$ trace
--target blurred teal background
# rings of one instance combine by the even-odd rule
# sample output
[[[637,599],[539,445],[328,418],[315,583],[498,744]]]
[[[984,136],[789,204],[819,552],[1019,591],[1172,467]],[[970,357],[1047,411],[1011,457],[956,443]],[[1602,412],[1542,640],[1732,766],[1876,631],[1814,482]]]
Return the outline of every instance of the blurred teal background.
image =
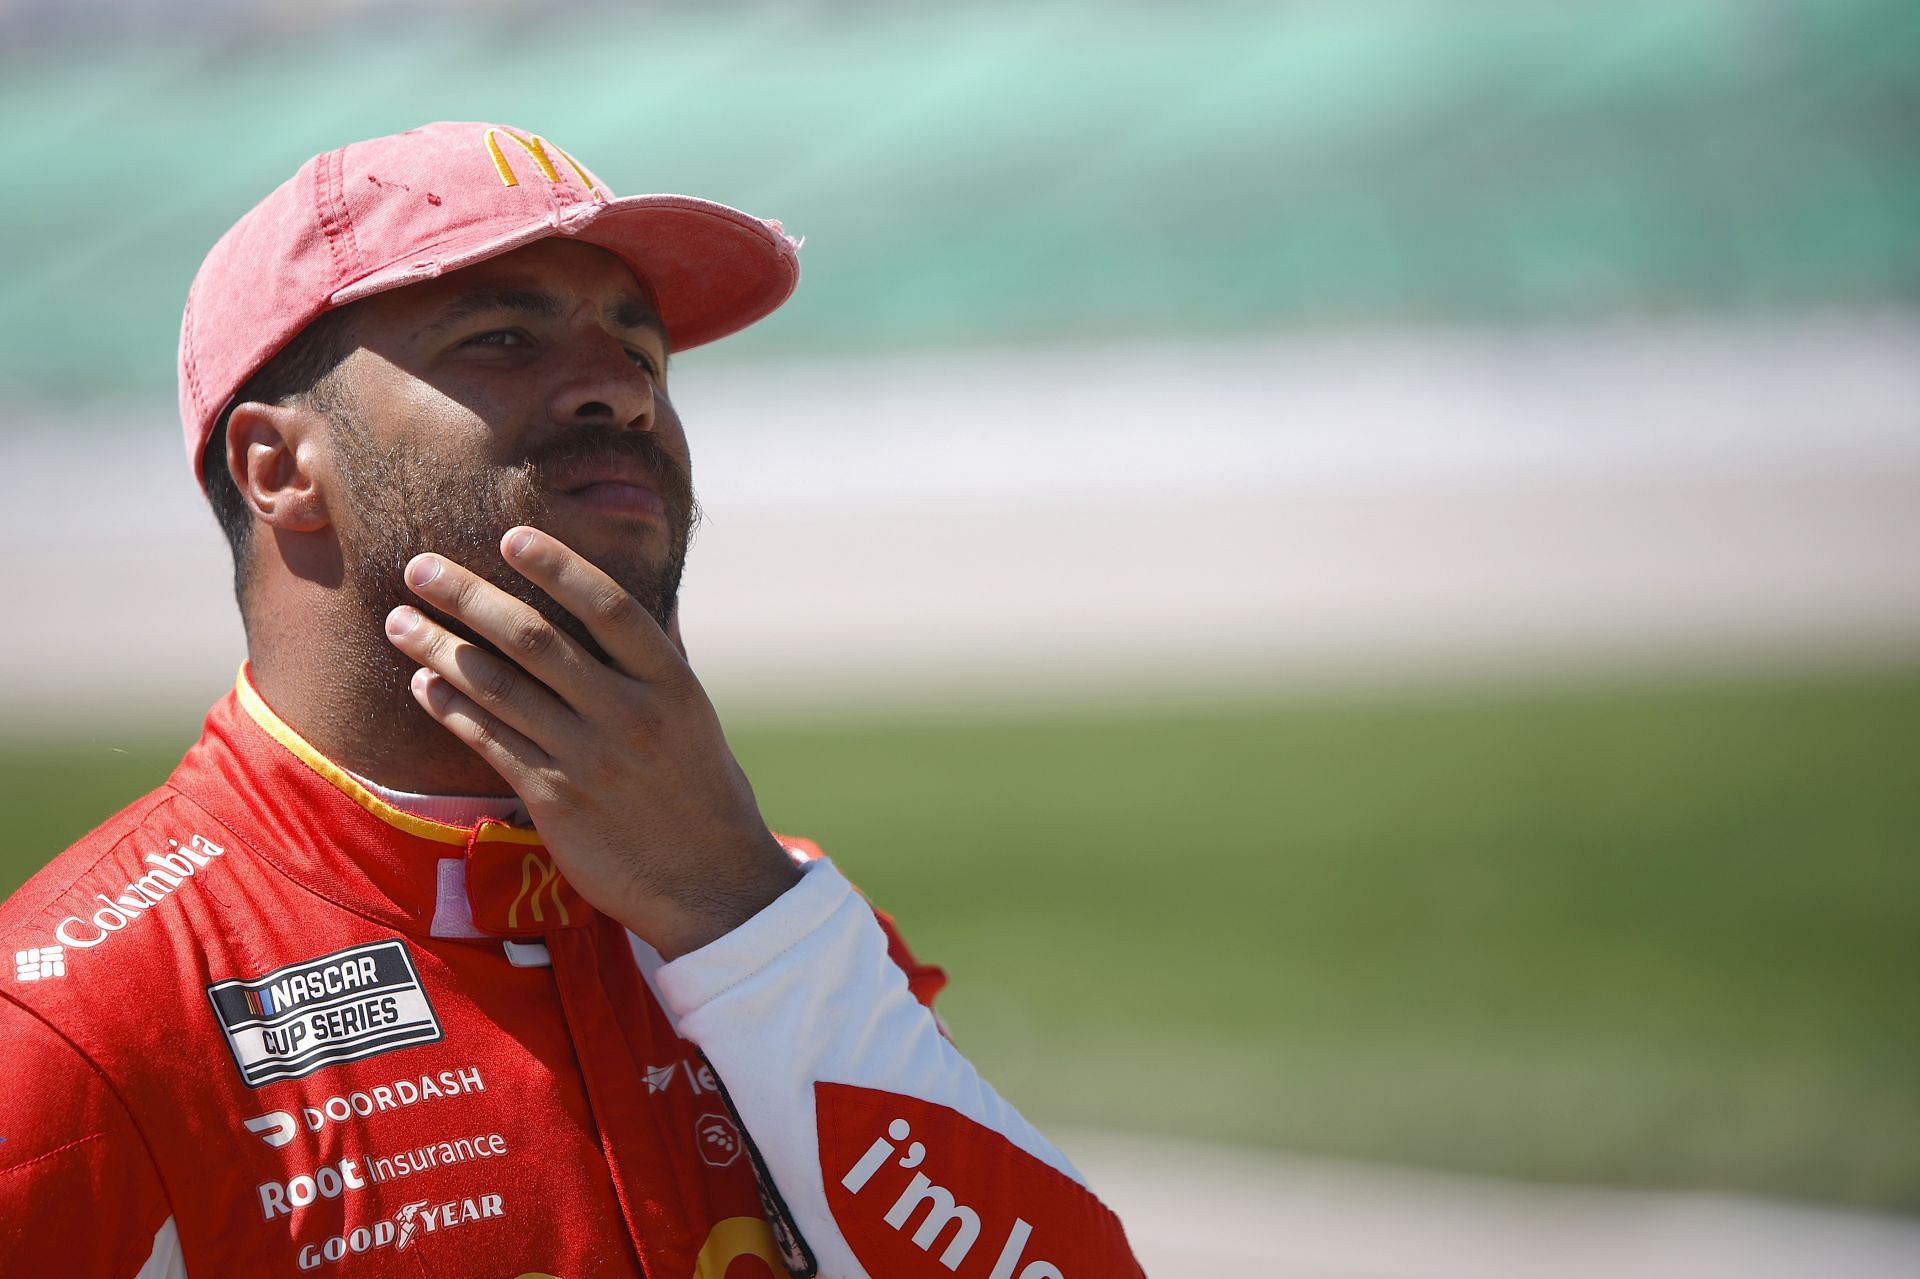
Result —
[[[14,259],[0,311],[0,381],[38,392],[165,390],[174,377],[167,335],[198,257],[219,233],[308,154],[433,119],[497,119],[541,132],[580,157],[620,192],[695,191],[765,214],[810,237],[807,287],[780,319],[732,343],[734,355],[1011,343],[1073,335],[1195,338],[1327,322],[1494,319],[1511,322],[1693,309],[1896,303],[1920,300],[1919,19],[1901,0],[1571,0],[1551,5],[1400,2],[1158,5],[1054,0],[1033,5],[343,6],[331,22],[304,6],[242,8],[194,22],[192,4],[125,6],[138,38],[112,38],[109,3],[44,10],[58,33],[9,42],[0,89],[7,180],[0,197]]]
[[[710,517],[689,578],[689,640],[774,824],[818,838],[955,980],[944,1009],[959,1042],[1038,1119],[1548,1180],[1731,1189],[1920,1211],[1920,729],[1920,8],[1892,0],[1568,0],[1564,3],[462,5],[0,4],[1,402],[10,407],[0,491],[16,620],[5,641],[6,887],[166,771],[242,655],[218,539],[181,467],[171,405],[178,309],[198,259],[228,224],[313,152],[435,118],[500,120],[543,133],[623,192],[686,191],[737,204],[806,236],[802,290],[776,317],[676,366]]]

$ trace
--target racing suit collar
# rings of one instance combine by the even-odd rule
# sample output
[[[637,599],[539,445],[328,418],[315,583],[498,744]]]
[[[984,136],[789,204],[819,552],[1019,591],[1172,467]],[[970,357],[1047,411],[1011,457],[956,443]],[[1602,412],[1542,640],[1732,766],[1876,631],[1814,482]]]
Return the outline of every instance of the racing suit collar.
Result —
[[[440,862],[452,859],[461,863],[472,937],[532,937],[589,924],[595,912],[559,873],[537,832],[486,817],[467,827],[411,814],[385,801],[336,762],[326,757],[267,705],[242,666],[232,692],[210,710],[201,739],[183,761],[174,783],[240,834],[264,859],[310,890],[364,916],[424,936],[434,935],[436,914],[443,915]]]
[[[524,815],[524,805],[516,795],[492,796],[436,795],[401,791],[386,787],[358,772],[350,772],[353,778],[385,803],[404,812],[438,822],[466,827],[470,827],[487,817],[522,826],[530,825]]]

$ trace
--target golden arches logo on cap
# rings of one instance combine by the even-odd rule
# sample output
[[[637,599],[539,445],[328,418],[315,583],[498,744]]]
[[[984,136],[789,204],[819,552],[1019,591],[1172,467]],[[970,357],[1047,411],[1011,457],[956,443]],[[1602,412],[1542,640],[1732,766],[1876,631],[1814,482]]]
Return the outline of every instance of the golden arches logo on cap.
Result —
[[[498,142],[502,135],[519,145],[534,162],[549,182],[559,183],[565,180],[552,160],[549,151],[561,157],[579,178],[583,186],[599,200],[605,201],[608,195],[599,188],[583,167],[566,151],[534,133],[525,137],[510,129],[501,127],[489,127],[484,133],[484,143],[504,187],[519,186],[519,179]]]

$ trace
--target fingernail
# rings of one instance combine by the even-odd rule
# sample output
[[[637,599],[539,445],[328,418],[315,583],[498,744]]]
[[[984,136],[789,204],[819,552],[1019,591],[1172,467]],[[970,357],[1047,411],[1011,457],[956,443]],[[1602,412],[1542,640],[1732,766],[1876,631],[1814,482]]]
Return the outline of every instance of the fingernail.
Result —
[[[406,578],[409,584],[415,587],[425,586],[438,576],[441,566],[437,559],[429,555],[416,556],[409,564],[406,571]]]
[[[390,612],[386,621],[386,629],[390,636],[401,637],[413,630],[420,620],[421,613],[409,606],[400,606]]]
[[[521,556],[531,547],[533,540],[533,531],[529,529],[521,529],[510,536],[507,545],[508,554],[515,557]]]
[[[431,673],[428,669],[423,667],[415,671],[410,681],[411,690],[416,697],[430,708],[437,708],[445,699],[445,691],[433,681]]]

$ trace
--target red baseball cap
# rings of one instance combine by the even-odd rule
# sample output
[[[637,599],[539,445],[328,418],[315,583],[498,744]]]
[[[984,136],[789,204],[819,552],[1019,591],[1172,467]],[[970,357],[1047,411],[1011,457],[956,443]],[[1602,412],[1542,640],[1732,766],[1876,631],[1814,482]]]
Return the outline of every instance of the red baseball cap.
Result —
[[[798,286],[798,243],[773,222],[703,199],[665,193],[617,198],[573,156],[537,135],[498,125],[443,122],[354,144],[312,158],[223,235],[200,267],[188,294],[181,331],[179,397],[189,462],[204,490],[201,455],[219,420],[249,379],[318,316],[354,300],[454,271],[550,236],[568,236],[620,256],[652,293],[673,350],[684,350],[738,331],[778,308]]]

